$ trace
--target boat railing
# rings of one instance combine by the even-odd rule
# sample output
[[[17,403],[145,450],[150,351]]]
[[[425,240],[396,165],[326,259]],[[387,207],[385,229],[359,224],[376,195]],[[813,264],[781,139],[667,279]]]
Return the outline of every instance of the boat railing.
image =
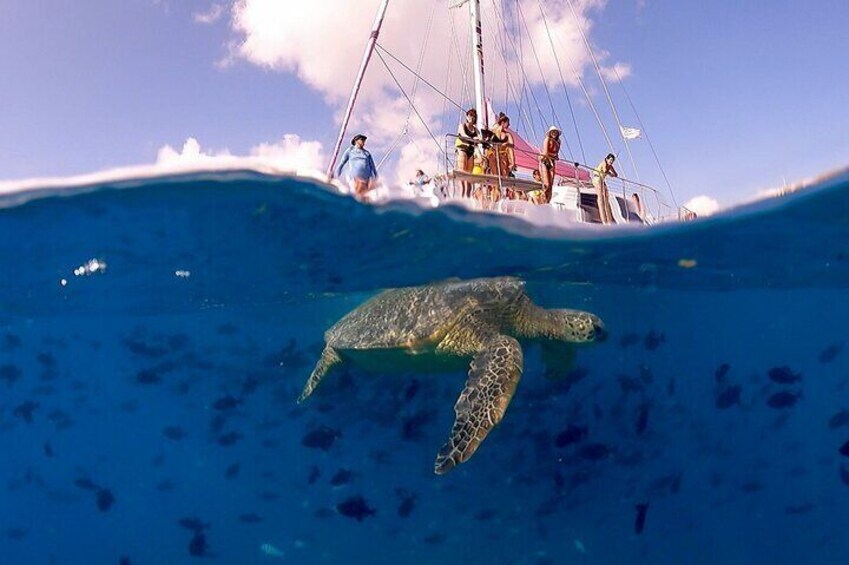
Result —
[[[506,196],[506,188],[523,193],[542,189],[541,184],[531,179],[513,176],[513,171],[495,170],[483,175],[456,170],[456,162],[451,159],[457,154],[451,149],[458,139],[469,145],[495,147],[507,145],[509,142],[476,139],[454,134],[445,134],[445,173],[449,183],[452,198],[457,196],[456,182],[466,182],[474,184],[489,184],[498,187],[502,197]],[[658,190],[649,185],[620,176],[615,177],[607,176],[604,181],[611,196],[621,197],[626,207],[634,207],[639,216],[647,223],[674,219],[687,220],[695,218],[695,213],[684,207],[677,207],[667,204]],[[554,187],[571,187],[580,192],[595,194],[594,177],[598,176],[596,168],[580,162],[560,159],[557,164]],[[514,147],[514,152],[529,156],[538,161],[542,154],[538,152]],[[497,168],[500,169],[501,159],[494,159]],[[635,202],[635,195],[640,201]]]

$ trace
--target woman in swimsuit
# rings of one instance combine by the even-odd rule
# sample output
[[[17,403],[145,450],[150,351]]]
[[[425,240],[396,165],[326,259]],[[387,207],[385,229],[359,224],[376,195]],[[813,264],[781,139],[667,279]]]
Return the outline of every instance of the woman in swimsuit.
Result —
[[[540,163],[539,169],[543,186],[543,203],[549,203],[551,200],[556,161],[559,159],[559,152],[561,144],[560,139],[560,131],[556,126],[551,126],[548,130],[542,144],[542,151],[539,159]]]
[[[473,108],[467,111],[465,115],[465,121],[459,124],[455,145],[456,149],[456,170],[471,173],[474,166],[474,157],[475,147],[474,140],[479,139],[479,132],[476,124],[477,120],[477,110]],[[463,198],[472,198],[472,187],[471,183],[461,181],[462,193]]]

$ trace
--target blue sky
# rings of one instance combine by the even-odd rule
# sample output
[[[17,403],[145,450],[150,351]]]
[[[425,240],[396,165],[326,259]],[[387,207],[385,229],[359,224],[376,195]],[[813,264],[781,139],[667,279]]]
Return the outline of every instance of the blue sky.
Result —
[[[165,144],[179,148],[188,137],[197,138],[204,148],[243,155],[262,143],[277,143],[286,133],[323,143],[325,155],[334,142],[340,106],[339,91],[305,84],[297,63],[257,64],[257,58],[233,55],[233,47],[246,37],[232,26],[232,2],[219,1],[223,15],[212,23],[198,23],[195,14],[210,13],[216,2],[209,0],[108,0],[64,1],[2,0],[0,10],[0,180],[80,174],[118,166],[152,163]],[[849,4],[845,0],[750,2],[627,1],[587,8],[593,46],[609,54],[608,63],[623,62],[631,69],[625,83],[681,202],[704,193],[727,205],[752,197],[762,189],[800,180],[849,164],[849,108],[846,103],[849,87],[844,56],[849,50]],[[338,33],[362,46],[378,2],[365,0],[355,4],[364,16],[340,31],[299,13],[297,25],[323,37],[325,48],[310,55],[318,65],[341,49]],[[643,139],[634,143],[642,181],[663,184]],[[612,85],[624,122],[637,125],[617,86]],[[590,114],[578,105],[580,131],[594,128]],[[386,137],[370,147],[377,156],[392,140]],[[561,116],[568,114],[563,97],[555,95]],[[607,149],[599,144],[588,151],[601,156]],[[354,5],[346,0],[325,0],[325,4]],[[401,22],[408,32],[424,26]],[[340,84],[350,84],[350,77],[340,76]]]

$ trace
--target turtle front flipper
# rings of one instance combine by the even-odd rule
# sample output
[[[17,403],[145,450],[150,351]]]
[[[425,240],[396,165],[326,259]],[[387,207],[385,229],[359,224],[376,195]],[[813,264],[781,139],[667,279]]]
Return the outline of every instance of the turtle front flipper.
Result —
[[[448,441],[440,450],[436,459],[434,469],[436,474],[443,474],[470,458],[487,435],[502,419],[521,377],[523,368],[523,355],[519,342],[514,338],[503,335],[498,335],[485,343],[483,348],[472,360],[465,388],[455,404],[456,418]]]
[[[301,394],[298,399],[298,403],[302,402],[311,395],[321,380],[329,371],[332,367],[338,364],[342,361],[336,350],[329,346],[325,346],[322,352],[319,360],[309,377]]]

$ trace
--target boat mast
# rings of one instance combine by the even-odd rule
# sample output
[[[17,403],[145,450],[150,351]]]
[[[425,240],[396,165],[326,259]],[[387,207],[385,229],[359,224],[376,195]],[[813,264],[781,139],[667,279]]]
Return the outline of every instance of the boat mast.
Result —
[[[389,0],[382,0],[375,19],[373,26],[357,76],[351,92],[343,120],[327,171],[327,176],[332,178],[334,170],[356,99],[360,89],[364,76],[367,67],[374,50],[383,21]]]
[[[488,114],[484,97],[485,88],[484,75],[483,46],[480,7],[480,0],[470,0],[469,4],[470,8],[470,15],[471,29],[473,66],[475,82],[476,107],[478,118],[477,124],[479,129],[488,129]]]

